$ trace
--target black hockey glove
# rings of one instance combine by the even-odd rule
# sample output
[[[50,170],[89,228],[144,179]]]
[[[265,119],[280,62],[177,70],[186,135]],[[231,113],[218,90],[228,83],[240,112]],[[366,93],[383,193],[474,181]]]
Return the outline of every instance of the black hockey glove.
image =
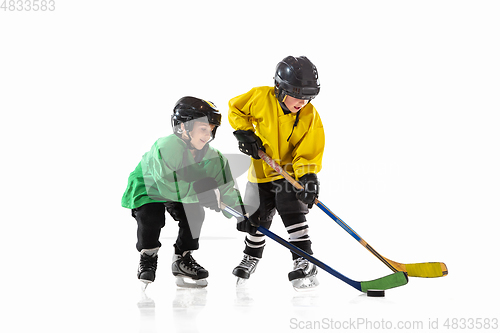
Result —
[[[248,217],[247,210],[244,205],[240,205],[240,206],[234,208],[244,216],[236,218],[237,222],[237,230],[243,232],[249,233],[251,234],[255,234],[260,223],[259,221]]]
[[[313,204],[315,203],[315,199],[319,196],[319,181],[316,174],[312,173],[303,175],[299,180],[299,182],[303,187],[304,189],[296,193],[296,198],[308,205],[308,208],[312,208]]]
[[[239,142],[239,150],[244,153],[251,156],[255,159],[261,159],[258,155],[258,151],[259,149],[265,152],[262,141],[255,133],[249,130],[237,130],[233,132],[233,134]]]
[[[243,232],[248,233],[254,235],[257,233],[257,228],[260,226],[255,222],[259,222],[245,216],[241,218],[237,218],[237,230]]]
[[[197,195],[200,205],[216,211],[216,212],[220,212],[220,203],[221,201],[220,196],[220,192],[218,188],[218,185],[214,178],[208,177],[199,180],[193,183],[193,187]]]

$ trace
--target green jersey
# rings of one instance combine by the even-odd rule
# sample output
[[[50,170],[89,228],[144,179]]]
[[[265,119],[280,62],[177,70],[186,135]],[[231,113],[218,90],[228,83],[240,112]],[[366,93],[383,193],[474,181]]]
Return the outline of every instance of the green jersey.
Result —
[[[221,201],[230,206],[235,207],[242,204],[240,193],[235,187],[227,159],[216,149],[207,144],[203,150],[197,152],[196,158],[192,155],[185,142],[173,134],[157,140],[148,152],[144,154],[140,162],[128,177],[128,184],[122,199],[122,206],[129,209],[137,208],[148,203],[170,201],[188,203],[197,203],[198,199],[193,187],[193,182],[206,177],[212,177],[216,180],[221,196]]]

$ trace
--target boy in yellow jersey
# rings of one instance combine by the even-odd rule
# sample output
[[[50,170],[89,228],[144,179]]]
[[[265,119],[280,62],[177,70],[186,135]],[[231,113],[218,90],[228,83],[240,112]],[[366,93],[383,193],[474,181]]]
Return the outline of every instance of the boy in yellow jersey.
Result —
[[[238,279],[238,284],[246,280],[255,270],[258,262],[262,257],[265,241],[264,235],[256,230],[257,225],[268,229],[277,210],[289,234],[289,242],[308,253],[313,255],[306,216],[319,194],[319,184],[317,173],[321,170],[325,139],[323,127],[319,114],[310,101],[319,94],[320,87],[317,70],[314,64],[305,57],[296,57],[288,56],[278,63],[274,79],[275,83],[274,87],[255,87],[248,92],[229,100],[229,121],[239,142],[240,151],[252,156],[252,164],[249,173],[244,203],[252,208],[249,220],[238,225],[239,230],[247,232],[243,260],[232,272]],[[316,266],[292,252],[293,269],[288,276],[296,290],[318,286]],[[259,148],[264,151],[285,170],[304,186],[304,190],[298,191],[271,167],[258,157]]]

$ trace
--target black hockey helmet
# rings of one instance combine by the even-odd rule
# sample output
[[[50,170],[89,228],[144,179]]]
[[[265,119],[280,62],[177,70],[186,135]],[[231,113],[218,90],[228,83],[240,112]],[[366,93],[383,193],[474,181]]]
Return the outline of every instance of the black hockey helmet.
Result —
[[[304,100],[311,100],[319,94],[320,86],[317,70],[315,66],[307,57],[303,56],[298,57],[288,56],[278,63],[274,79],[275,81],[275,94],[279,101],[283,101],[285,95]]]
[[[207,122],[216,126],[212,131],[212,138],[214,140],[217,128],[221,125],[221,114],[217,109],[215,105],[211,102],[190,96],[186,96],[178,100],[173,110],[173,113],[171,119],[172,126],[174,133],[181,138],[182,133],[181,126],[180,128],[181,123],[185,123],[185,128],[188,132],[192,130],[194,124],[192,120],[197,120]]]

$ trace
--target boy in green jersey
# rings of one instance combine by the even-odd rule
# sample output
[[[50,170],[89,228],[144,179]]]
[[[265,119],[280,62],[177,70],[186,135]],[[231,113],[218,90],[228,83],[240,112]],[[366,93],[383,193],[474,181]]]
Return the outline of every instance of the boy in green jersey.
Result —
[[[122,206],[132,210],[132,216],[137,220],[137,249],[140,253],[140,262],[137,277],[147,285],[155,280],[158,254],[161,244],[159,240],[161,230],[165,223],[165,210],[174,218],[178,222],[179,230],[174,246],[174,254],[172,262],[172,272],[177,278],[177,284],[182,287],[205,287],[207,283],[208,271],[195,261],[191,253],[199,248],[199,236],[205,216],[204,207],[221,212],[221,202],[245,214],[239,192],[235,187],[227,159],[217,150],[207,144],[215,138],[216,131],[221,122],[221,114],[211,102],[193,97],[183,97],[176,103],[172,117],[173,134],[159,139],[153,145],[149,152],[145,153],[134,171],[129,176],[127,188],[122,198]],[[223,213],[229,218],[229,214]]]

